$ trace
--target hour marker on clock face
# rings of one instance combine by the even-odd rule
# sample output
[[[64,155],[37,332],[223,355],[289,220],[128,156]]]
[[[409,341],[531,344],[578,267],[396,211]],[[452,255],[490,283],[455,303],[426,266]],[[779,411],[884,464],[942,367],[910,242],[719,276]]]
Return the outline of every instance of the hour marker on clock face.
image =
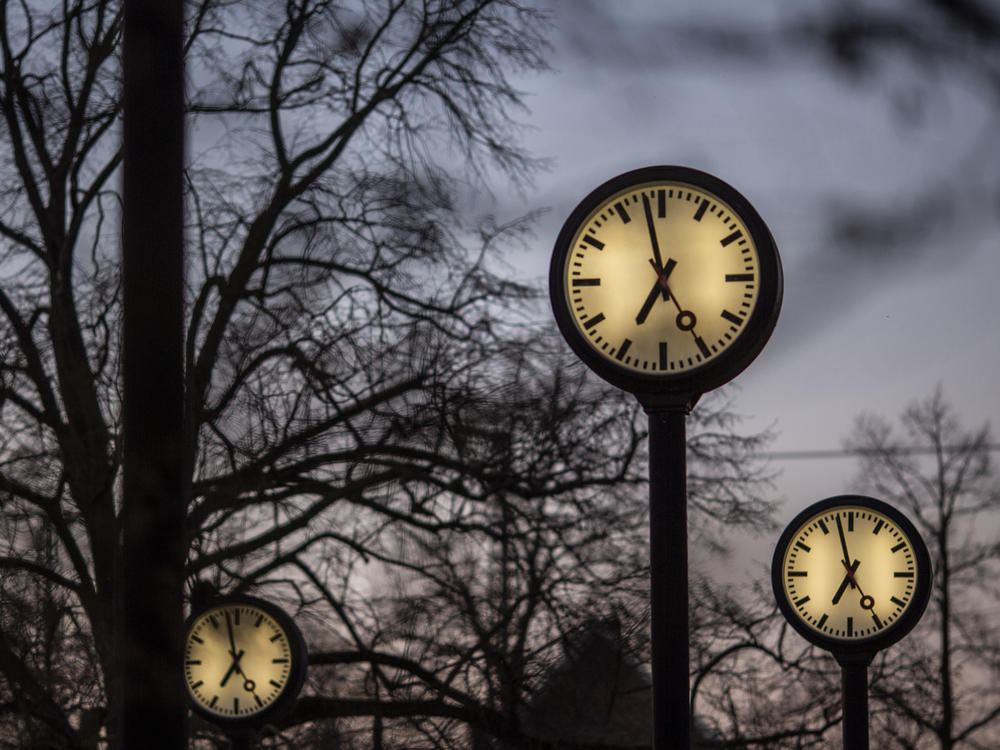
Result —
[[[625,356],[632,344],[632,340],[625,338],[622,343],[617,352],[615,356],[617,360],[622,360]]]
[[[702,219],[708,206],[708,199],[704,198],[700,203],[698,208],[693,217],[695,221],[700,222]]]
[[[738,230],[728,235],[720,240],[720,244],[724,247],[738,240],[743,236],[742,231]]]

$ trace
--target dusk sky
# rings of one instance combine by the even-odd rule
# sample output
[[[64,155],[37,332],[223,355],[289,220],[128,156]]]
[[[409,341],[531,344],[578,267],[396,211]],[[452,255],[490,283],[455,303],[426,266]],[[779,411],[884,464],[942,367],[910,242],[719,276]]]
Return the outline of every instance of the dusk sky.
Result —
[[[679,164],[707,171],[730,183],[755,205],[775,236],[785,271],[784,302],[777,327],[766,349],[736,381],[733,409],[746,417],[745,430],[775,427],[774,452],[840,448],[858,412],[867,410],[895,418],[910,401],[928,397],[939,383],[967,426],[1000,425],[1000,334],[1000,150],[996,145],[1000,111],[995,94],[967,71],[945,66],[922,67],[903,55],[887,55],[867,77],[854,78],[834,70],[821,46],[799,38],[792,50],[782,30],[823,16],[838,4],[799,1],[603,2],[554,2],[552,73],[520,80],[529,104],[527,144],[535,156],[553,160],[524,198],[497,196],[509,212],[548,206],[525,264],[529,275],[544,280],[555,236],[571,210],[593,188],[622,171],[654,164]],[[778,498],[786,501],[782,522],[812,501],[851,490],[856,467],[854,459],[776,459]],[[873,220],[864,242],[846,238],[835,220],[855,213]],[[877,7],[915,7],[914,3],[883,1]],[[727,31],[750,31],[751,44]]]

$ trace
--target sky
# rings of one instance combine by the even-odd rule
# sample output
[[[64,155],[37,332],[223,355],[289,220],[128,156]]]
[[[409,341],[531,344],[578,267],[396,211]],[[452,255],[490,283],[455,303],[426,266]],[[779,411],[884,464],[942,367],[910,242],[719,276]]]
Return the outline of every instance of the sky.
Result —
[[[731,26],[766,35],[833,4],[771,0],[686,2],[553,0],[552,71],[518,81],[528,100],[526,147],[535,155],[553,162],[522,197],[506,197],[503,209],[512,213],[548,206],[524,261],[526,275],[544,280],[556,235],[574,206],[597,185],[626,170],[656,164],[678,164],[707,171],[733,185],[758,209],[776,239],[784,270],[784,300],[777,327],[763,352],[736,380],[733,409],[745,417],[744,430],[775,429],[774,453],[841,448],[857,414],[867,410],[894,419],[911,401],[928,397],[939,384],[967,427],[991,423],[998,443],[1000,403],[1000,148],[992,146],[1000,117],[1000,107],[969,74],[945,67],[923,68],[904,58],[886,58],[870,78],[836,74],[819,49],[803,43],[794,53],[768,43],[751,52],[724,32]],[[856,465],[851,458],[775,458],[775,499],[782,501],[781,523],[815,500],[853,490]],[[856,212],[875,221],[867,235],[846,237],[833,220]],[[692,40],[704,38],[713,31],[722,52],[707,53]]]

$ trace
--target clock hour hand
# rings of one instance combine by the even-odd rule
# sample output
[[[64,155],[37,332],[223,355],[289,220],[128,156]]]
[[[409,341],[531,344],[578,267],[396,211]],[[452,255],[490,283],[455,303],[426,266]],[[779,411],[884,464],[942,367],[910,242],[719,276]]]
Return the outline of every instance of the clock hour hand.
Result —
[[[658,282],[657,282],[650,293],[647,297],[636,317],[636,324],[640,325],[645,322],[656,300],[660,295],[660,287]]]
[[[849,585],[853,587],[855,586],[854,579],[854,573],[857,569],[861,561],[854,561],[853,565],[849,567],[845,565],[848,571],[843,580],[840,586],[837,590],[832,600],[832,604],[837,605]]]
[[[224,687],[232,675],[236,673],[242,673],[242,671],[239,662],[245,651],[240,651],[237,653],[233,652],[233,662],[225,674],[220,683],[220,687]]]
[[[650,262],[657,274],[657,279],[651,291],[644,302],[636,318],[636,323],[640,325],[644,323],[656,301],[657,297],[662,294],[664,300],[669,298],[670,293],[667,281],[671,272],[676,265],[676,261],[672,259],[668,259],[666,265],[662,267],[652,260]]]

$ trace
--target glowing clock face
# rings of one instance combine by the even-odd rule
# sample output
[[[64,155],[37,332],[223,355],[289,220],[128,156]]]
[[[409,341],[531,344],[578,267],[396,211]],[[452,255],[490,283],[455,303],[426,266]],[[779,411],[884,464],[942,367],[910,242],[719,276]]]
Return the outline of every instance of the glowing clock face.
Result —
[[[612,195],[596,207],[577,229],[564,270],[563,283],[578,330],[602,356],[619,366],[641,373],[677,373],[700,367],[725,352],[740,335],[756,306],[760,288],[760,263],[754,239],[743,220],[718,197],[692,185],[675,182],[652,182],[631,187]]]
[[[596,188],[573,210],[557,238],[550,267],[549,288],[556,320],[569,345],[594,371],[617,386],[639,394],[699,394],[723,384],[740,372],[761,351],[776,323],[782,295],[781,265],[772,237],[760,216],[734,188],[712,176],[686,167],[660,166],[626,172]]]
[[[892,631],[899,629],[908,630],[923,611],[927,597],[929,573],[926,550],[910,524],[890,509],[883,510],[868,503],[844,503],[823,508],[790,526],[776,552],[775,591],[788,619],[798,621],[797,629],[813,633],[820,642],[843,643],[893,639]]]
[[[289,634],[273,614],[250,603],[235,602],[212,607],[195,618],[189,627],[185,646],[184,665],[186,682],[190,696],[203,713],[223,719],[251,718],[271,707],[289,686],[298,657]]]

